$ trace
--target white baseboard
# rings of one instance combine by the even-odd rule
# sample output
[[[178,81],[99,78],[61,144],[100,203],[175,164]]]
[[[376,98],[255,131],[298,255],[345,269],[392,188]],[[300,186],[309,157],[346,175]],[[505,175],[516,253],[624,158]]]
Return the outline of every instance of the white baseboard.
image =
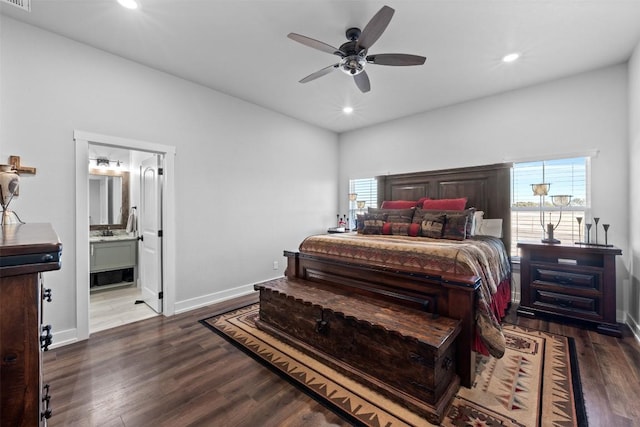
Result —
[[[640,343],[640,324],[637,322],[632,317],[627,315],[626,320],[627,325],[630,327],[631,331],[635,337],[638,342]]]
[[[188,311],[242,296],[255,292],[253,283],[218,292],[182,301],[177,301],[175,304],[175,314],[183,313]]]
[[[627,320],[631,320],[629,316],[627,316],[627,312],[623,310],[619,309],[616,309],[616,322],[621,323],[627,323]]]
[[[52,332],[53,337],[52,344],[50,345],[50,349],[53,349],[71,344],[77,342],[78,342],[78,337],[77,330],[76,328],[70,329],[62,331],[57,331],[53,328]]]

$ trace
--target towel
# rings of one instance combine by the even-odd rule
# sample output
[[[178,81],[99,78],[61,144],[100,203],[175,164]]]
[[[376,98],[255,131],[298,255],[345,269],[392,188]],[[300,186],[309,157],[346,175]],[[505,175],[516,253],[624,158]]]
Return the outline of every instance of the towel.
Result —
[[[134,235],[137,231],[137,222],[135,208],[131,208],[130,211],[126,227],[126,232],[129,233],[134,233]]]

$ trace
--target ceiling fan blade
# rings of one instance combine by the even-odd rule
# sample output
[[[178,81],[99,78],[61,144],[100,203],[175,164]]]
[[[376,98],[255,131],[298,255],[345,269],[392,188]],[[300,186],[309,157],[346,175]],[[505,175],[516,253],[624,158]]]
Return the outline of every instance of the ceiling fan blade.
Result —
[[[339,64],[334,64],[315,72],[304,78],[299,81],[301,83],[306,83],[310,81],[314,80],[325,75],[329,73],[338,67]]]
[[[323,42],[295,33],[288,33],[287,37],[302,44],[319,50],[328,53],[337,55],[344,58],[344,54],[338,49]]]
[[[367,24],[363,30],[357,42],[358,49],[368,49],[375,43],[385,30],[389,23],[395,11],[388,6],[383,6],[373,17]]]
[[[357,86],[361,91],[361,92],[365,93],[370,91],[370,81],[366,72],[364,71],[363,71],[358,74],[354,76],[354,80]]]
[[[366,59],[368,63],[380,65],[397,66],[403,66],[422,65],[426,62],[426,58],[422,56],[406,54],[378,54],[374,55],[369,55]]]

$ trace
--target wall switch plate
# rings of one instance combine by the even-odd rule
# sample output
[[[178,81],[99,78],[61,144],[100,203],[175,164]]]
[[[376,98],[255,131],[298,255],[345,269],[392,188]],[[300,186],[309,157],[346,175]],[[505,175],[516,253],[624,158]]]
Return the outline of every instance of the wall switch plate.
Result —
[[[279,266],[278,261],[273,261],[273,270],[278,270]]]

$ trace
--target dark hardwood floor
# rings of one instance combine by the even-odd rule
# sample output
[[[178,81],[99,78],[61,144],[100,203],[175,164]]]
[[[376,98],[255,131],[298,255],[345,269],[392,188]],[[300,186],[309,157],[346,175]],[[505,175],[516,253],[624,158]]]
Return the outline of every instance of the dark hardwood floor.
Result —
[[[201,325],[198,320],[258,300],[256,294],[167,318],[160,316],[93,334],[89,340],[44,352],[44,377],[51,387],[53,416],[49,421],[50,426],[242,426],[345,426],[349,424],[211,331]],[[505,321],[574,337],[579,355],[579,365],[590,426],[632,426],[640,420],[640,345],[627,329],[622,339],[605,336],[578,326],[516,316],[513,306]]]

